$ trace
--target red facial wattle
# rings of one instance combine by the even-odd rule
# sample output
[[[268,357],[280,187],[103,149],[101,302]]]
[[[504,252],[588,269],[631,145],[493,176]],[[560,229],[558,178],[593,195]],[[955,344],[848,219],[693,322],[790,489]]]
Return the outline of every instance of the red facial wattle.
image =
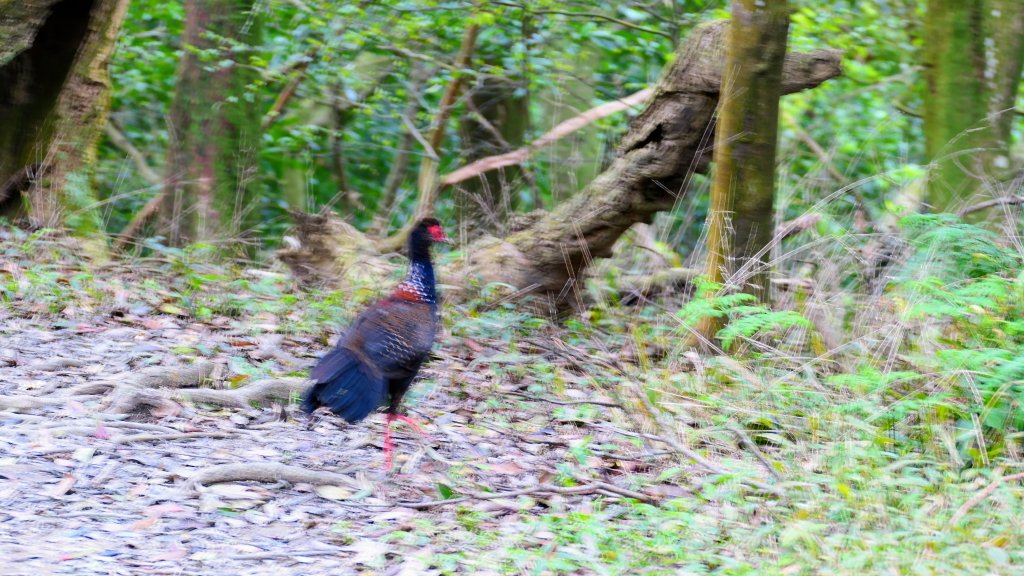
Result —
[[[430,233],[432,240],[436,242],[449,243],[452,241],[450,239],[446,234],[441,225],[436,225],[428,228],[428,232]]]

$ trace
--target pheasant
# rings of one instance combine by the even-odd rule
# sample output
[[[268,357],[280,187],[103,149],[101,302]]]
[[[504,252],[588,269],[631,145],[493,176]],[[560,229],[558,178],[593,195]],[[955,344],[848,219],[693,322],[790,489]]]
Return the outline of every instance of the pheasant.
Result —
[[[387,403],[384,445],[386,469],[391,470],[393,447],[390,430],[393,420],[400,420],[409,424],[418,432],[422,432],[414,420],[399,414],[400,404],[432,346],[439,321],[434,273],[430,253],[430,246],[436,242],[451,243],[439,221],[433,218],[424,218],[411,230],[408,246],[410,266],[407,276],[388,297],[374,303],[360,313],[332,350],[323,357],[310,373],[315,383],[304,395],[302,409],[308,413],[323,405],[350,423],[359,422],[383,404]]]

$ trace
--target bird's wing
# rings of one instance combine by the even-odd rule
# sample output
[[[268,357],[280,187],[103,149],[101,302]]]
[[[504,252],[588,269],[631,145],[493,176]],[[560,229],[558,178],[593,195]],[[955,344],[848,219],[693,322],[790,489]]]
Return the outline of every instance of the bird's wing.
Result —
[[[422,360],[429,352],[433,343],[435,328],[432,308],[430,305],[397,300],[384,300],[380,304],[366,311],[353,326],[352,344],[357,349],[386,376],[392,377],[414,371]]]

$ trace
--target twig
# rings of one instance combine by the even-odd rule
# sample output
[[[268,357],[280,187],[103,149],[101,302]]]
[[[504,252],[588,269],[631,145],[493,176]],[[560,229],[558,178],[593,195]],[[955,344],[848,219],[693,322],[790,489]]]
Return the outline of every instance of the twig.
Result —
[[[116,125],[112,117],[105,126],[105,133],[111,144],[125,153],[135,164],[140,177],[148,183],[155,186],[159,186],[163,184],[163,179],[149,164],[144,154],[136,148],[120,130]]]
[[[742,429],[730,424],[728,428],[739,439],[741,444],[757,458],[768,472],[778,481],[783,480],[775,468],[767,459],[757,446]]]
[[[279,95],[270,109],[264,116],[261,122],[261,129],[265,131],[278,119],[284,107],[294,95],[298,87],[306,77],[306,72],[310,64],[314,61],[318,54],[321,46],[317,45],[309,49],[302,60],[295,65],[290,72],[291,77],[285,87]]]
[[[153,217],[158,213],[166,195],[164,190],[160,190],[140,209],[120,233],[114,243],[114,249],[119,251],[124,249],[128,244],[132,242],[144,225]]]
[[[393,159],[376,212],[375,221],[373,227],[376,232],[381,233],[386,232],[388,221],[393,212],[398,190],[405,178],[408,167],[411,162],[413,147],[417,139],[418,132],[412,122],[420,108],[419,96],[421,89],[430,72],[413,61],[410,81],[407,90],[407,97],[406,106],[402,116],[404,130],[397,154]]]
[[[398,251],[405,243],[415,221],[424,216],[432,214],[440,188],[438,184],[437,168],[440,160],[435,152],[439,149],[446,131],[447,125],[464,81],[464,75],[460,72],[470,68],[480,24],[473,23],[467,26],[456,60],[456,66],[453,76],[441,98],[432,131],[424,144],[427,154],[422,157],[418,173],[416,218],[410,219],[408,224],[395,234],[378,242],[378,249],[385,253]],[[414,126],[409,125],[410,129],[416,134]]]
[[[800,141],[804,143],[819,160],[832,178],[837,184],[842,185],[848,182],[849,178],[839,171],[833,162],[832,156],[807,132],[790,116],[787,114],[784,118],[787,125],[795,134]],[[868,219],[870,224],[874,227],[867,212],[867,202],[863,195],[859,187],[854,187],[849,190],[856,200],[861,210]]]
[[[821,220],[821,214],[811,212],[782,223],[775,230],[774,235],[778,240],[788,238],[814,226]]]
[[[434,128],[429,137],[429,149],[437,151],[440,147],[451,114],[465,78],[463,74],[456,73],[443,94],[439,106]],[[424,157],[420,167],[418,189],[420,196],[417,214],[421,216],[432,213],[438,187],[436,171],[438,163],[436,159],[428,157]],[[456,60],[457,69],[465,70],[470,67],[480,25],[473,23],[466,28]]]
[[[124,436],[111,440],[115,444],[124,444],[136,442],[150,442],[155,441],[159,442],[177,440],[197,438],[229,438],[235,436],[227,432],[188,432],[186,433],[160,434],[143,434]]]
[[[312,550],[302,551],[297,551],[293,549],[289,549],[278,551],[271,551],[256,553],[234,555],[227,557],[232,560],[264,560],[285,557],[292,559],[298,557],[336,555],[349,551],[350,550],[339,548],[337,549]]]
[[[638,105],[646,101],[654,92],[650,89],[644,89],[628,96],[597,106],[558,124],[553,129],[524,147],[502,154],[485,157],[459,168],[443,177],[441,181],[443,185],[450,186],[477,176],[485,172],[519,164],[525,161],[535,152],[554,143],[597,120]]]
[[[602,20],[614,23],[627,28],[650,34],[664,37],[672,40],[674,39],[671,33],[649,28],[646,28],[630,22],[604,14],[595,12],[578,12],[558,10],[530,10],[529,13],[539,15],[560,15],[570,17],[576,17]],[[493,4],[517,8],[524,10],[529,10],[524,6],[513,2],[497,1],[492,1]]]
[[[623,435],[642,438],[663,443],[670,447],[676,452],[684,455],[697,463],[710,472],[720,475],[731,475],[732,472],[699,454],[695,451],[678,443],[673,439],[644,433],[632,432],[605,425],[594,425],[595,427]],[[761,490],[777,496],[784,496],[783,492],[777,488],[753,479],[741,478],[742,482]]]
[[[1018,473],[1003,477],[998,477],[983,489],[964,503],[952,516],[948,524],[954,525],[961,521],[969,511],[994,493],[995,491],[1002,483],[1010,481],[1016,481],[1024,479],[1024,473]]]
[[[592,405],[618,408],[623,409],[622,405],[614,402],[594,401],[583,400],[577,401],[566,401],[549,398],[531,396],[520,392],[509,392],[506,394],[536,401],[545,402],[558,405]]]
[[[397,502],[396,506],[415,509],[421,509],[464,502],[472,500],[490,500],[515,497],[527,495],[546,495],[551,494],[574,495],[585,495],[606,492],[619,497],[630,498],[645,502],[653,502],[654,500],[651,496],[619,487],[603,482],[594,482],[582,486],[562,487],[549,484],[541,484],[534,487],[520,490],[490,493],[486,492],[471,492],[464,496],[449,499],[420,502]]]
[[[968,206],[958,211],[958,215],[962,217],[969,214],[999,205],[1011,205],[1024,204],[1024,195],[1011,195],[992,199]]]

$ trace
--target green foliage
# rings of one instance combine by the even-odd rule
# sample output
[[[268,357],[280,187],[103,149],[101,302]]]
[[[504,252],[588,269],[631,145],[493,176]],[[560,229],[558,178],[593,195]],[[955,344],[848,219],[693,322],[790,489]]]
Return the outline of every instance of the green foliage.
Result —
[[[254,187],[261,191],[257,209],[261,219],[257,236],[273,246],[290,223],[286,207],[314,209],[326,204],[338,205],[340,187],[356,196],[345,216],[364,227],[376,217],[402,223],[415,204],[415,174],[423,146],[415,144],[413,160],[402,176],[394,213],[381,195],[410,122],[421,135],[430,132],[442,93],[456,75],[464,75],[469,90],[484,76],[504,77],[515,83],[517,97],[530,97],[529,140],[549,130],[547,109],[564,98],[571,81],[592,87],[595,101],[580,104],[584,107],[624,96],[653,82],[689,26],[711,15],[706,0],[683,0],[649,5],[640,3],[591,11],[566,2],[545,1],[526,12],[512,5],[483,3],[477,6],[400,0],[359,4],[315,1],[258,3],[263,23],[260,39],[251,46],[223,38],[201,54],[212,70],[234,65],[256,68],[260,76],[237,94],[225,94],[226,100],[246,100],[264,114],[293,81],[296,92],[262,134],[259,172]],[[125,135],[159,174],[170,137],[165,126],[181,52],[196,49],[180,45],[185,13],[181,2],[132,1],[111,67],[113,82],[113,117]],[[113,203],[106,223],[110,230],[119,230],[158,189],[141,178],[124,153],[108,144],[103,148],[99,172],[100,188]],[[520,208],[530,210],[536,197],[546,202],[573,190],[554,190],[548,185],[561,166],[539,159],[530,165],[538,189],[530,190],[520,184],[513,193]],[[461,98],[439,152],[441,174],[463,164],[462,121],[472,114]],[[467,26],[476,22],[482,26],[472,70],[455,70],[452,66]],[[606,150],[612,148],[628,117],[621,115],[603,121],[598,133]],[[454,219],[461,198],[444,196],[440,208],[442,217]],[[583,70],[568,64],[581,53],[594,54],[595,66]],[[410,97],[419,104],[418,112],[404,120]],[[299,194],[288,191],[288,181],[300,181]]]
[[[755,296],[743,293],[724,294],[720,285],[702,280],[696,282],[698,296],[689,301],[677,314],[684,327],[692,329],[704,318],[724,319],[723,327],[715,336],[721,340],[723,349],[729,350],[737,339],[751,339],[781,334],[795,328],[811,328],[810,322],[797,312],[784,310],[773,310],[763,305],[752,304],[758,300]]]
[[[990,231],[964,222],[955,214],[918,214],[905,217],[899,223],[913,250],[911,259],[904,268],[904,273],[919,276],[924,275],[944,280],[962,277],[977,278],[991,274],[1000,274],[1020,264],[1020,255],[1014,253],[1007,248],[999,245],[997,236]]]

